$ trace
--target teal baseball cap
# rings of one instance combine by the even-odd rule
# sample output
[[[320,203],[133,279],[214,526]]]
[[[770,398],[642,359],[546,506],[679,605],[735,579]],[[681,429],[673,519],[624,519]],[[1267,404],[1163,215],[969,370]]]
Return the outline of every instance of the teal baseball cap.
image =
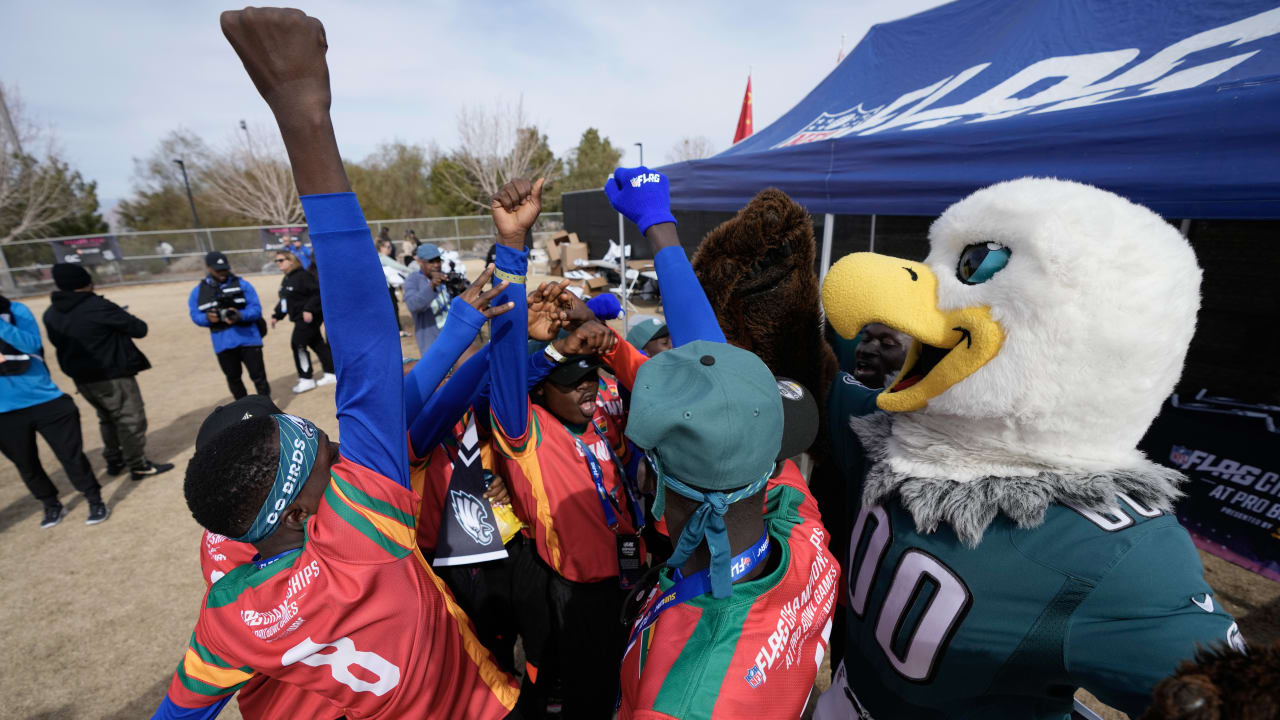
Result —
[[[432,260],[442,257],[441,251],[435,244],[429,243],[423,243],[416,249],[415,257],[420,260]]]
[[[641,349],[649,342],[664,335],[669,333],[666,324],[655,318],[647,318],[632,327],[626,335],[626,341],[635,348]]]
[[[720,491],[743,487],[772,469],[780,449],[783,430],[783,407],[777,384],[767,366],[754,353],[723,343],[695,341],[653,357],[641,366],[634,385],[626,435],[640,447],[660,455],[664,472],[698,488]]]

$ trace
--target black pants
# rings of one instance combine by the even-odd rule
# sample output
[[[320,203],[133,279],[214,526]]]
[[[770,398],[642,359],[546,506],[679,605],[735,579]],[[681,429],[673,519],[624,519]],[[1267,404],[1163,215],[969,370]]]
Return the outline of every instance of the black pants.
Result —
[[[400,329],[400,318],[398,305],[399,301],[394,287],[388,286],[393,312],[393,316],[396,322],[397,328]]]
[[[519,534],[506,545],[508,558],[471,565],[437,567],[436,571],[452,592],[459,605],[472,620],[481,643],[494,654],[500,666],[509,673],[514,673],[514,646],[517,635],[522,638],[526,665],[517,709],[522,717],[530,720],[544,717],[549,686],[553,682],[554,672],[543,673],[551,628],[547,591],[550,569],[539,560],[533,543]]]
[[[612,715],[619,690],[620,679],[619,670],[628,633],[619,618],[625,594],[619,587],[617,578],[591,583],[574,583],[552,573],[548,583],[548,599],[550,604],[554,652],[560,678],[563,702],[561,718],[567,720],[608,718]]]
[[[332,354],[330,349],[321,332],[321,323],[316,322],[308,323],[295,320],[291,338],[291,346],[293,351],[295,366],[299,378],[310,379],[314,376],[308,348],[314,350],[325,372],[334,373]]]
[[[247,369],[257,394],[270,396],[270,388],[266,376],[262,346],[241,346],[217,353],[218,362],[226,378],[230,391],[235,399],[240,399],[248,394],[241,377],[241,364]]]
[[[76,387],[82,396],[97,412],[104,446],[103,455],[109,466],[127,466],[134,469],[146,469],[148,462],[145,453],[147,424],[144,402],[134,376],[87,383],[77,383]]]
[[[87,458],[83,453],[79,411],[71,397],[65,394],[58,398],[31,407],[0,413],[0,451],[17,466],[20,476],[34,497],[38,499],[47,507],[59,507],[58,491],[46,473],[39,459],[36,441],[37,432],[44,438],[58,459],[75,489],[83,493],[90,503],[101,503],[100,488]]]

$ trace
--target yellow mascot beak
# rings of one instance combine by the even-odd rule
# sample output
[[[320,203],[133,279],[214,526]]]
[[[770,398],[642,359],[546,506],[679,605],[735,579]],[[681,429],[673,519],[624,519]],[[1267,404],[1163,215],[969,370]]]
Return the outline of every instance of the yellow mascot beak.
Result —
[[[841,259],[830,270],[823,283],[822,298],[826,318],[841,336],[851,340],[868,323],[880,323],[910,335],[915,340],[894,385],[878,396],[877,403],[881,409],[892,412],[909,412],[925,408],[929,401],[974,372],[999,353],[1005,333],[991,317],[989,307],[973,307],[944,311],[938,309],[937,278],[929,267],[924,264],[872,253],[855,253]]]

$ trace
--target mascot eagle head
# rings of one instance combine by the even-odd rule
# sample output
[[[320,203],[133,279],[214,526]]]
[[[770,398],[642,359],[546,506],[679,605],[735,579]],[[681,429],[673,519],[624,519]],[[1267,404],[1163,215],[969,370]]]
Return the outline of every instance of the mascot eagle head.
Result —
[[[846,256],[832,267],[821,289],[827,319],[842,336],[851,337],[869,322],[880,322],[910,335],[915,341],[897,381],[876,402],[887,414],[853,422],[874,464],[863,493],[869,503],[897,493],[923,533],[947,521],[966,542],[975,543],[998,510],[1025,527],[1038,525],[1050,501],[1103,511],[1120,492],[1160,509],[1170,509],[1182,475],[1148,461],[1136,446],[1178,380],[1194,329],[1201,272],[1186,238],[1156,214],[1109,192],[1074,182],[1028,177],[987,187],[950,206],[930,227],[930,252],[923,264],[865,252]]]

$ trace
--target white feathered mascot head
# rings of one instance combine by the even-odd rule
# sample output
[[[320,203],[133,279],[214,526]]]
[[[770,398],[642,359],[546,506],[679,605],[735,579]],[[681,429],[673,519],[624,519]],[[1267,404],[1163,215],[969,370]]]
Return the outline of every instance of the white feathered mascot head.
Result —
[[[1201,273],[1187,240],[1156,214],[1109,192],[1074,182],[1026,177],[985,188],[949,207],[930,229],[930,253],[923,264],[870,253],[851,254],[832,267],[822,287],[826,316],[840,335],[851,338],[866,323],[879,322],[909,334],[916,340],[895,383],[877,401],[890,415],[854,423],[874,464],[863,493],[868,504],[897,493],[923,533],[947,521],[965,541],[975,544],[998,510],[1025,527],[1039,525],[1049,503],[1057,501],[1103,511],[1120,492],[1160,509],[1170,509],[1182,476],[1147,460],[1136,447],[1178,379],[1195,324]]]

